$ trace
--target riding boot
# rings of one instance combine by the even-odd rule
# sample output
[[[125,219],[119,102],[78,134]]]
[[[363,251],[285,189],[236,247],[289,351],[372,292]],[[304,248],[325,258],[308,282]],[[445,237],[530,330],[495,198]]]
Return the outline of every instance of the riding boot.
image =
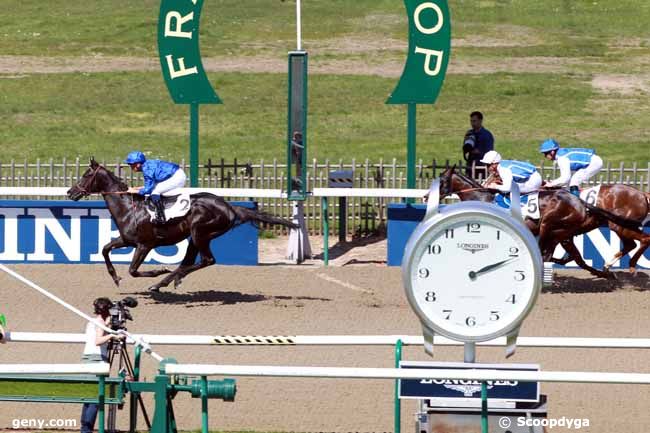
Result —
[[[579,198],[580,197],[580,193],[579,188],[578,186],[570,186],[570,190],[571,194],[572,194]]]
[[[151,198],[155,206],[155,218],[154,223],[157,224],[165,224],[166,221],[165,216],[164,210],[164,205],[160,197],[161,196],[153,196],[152,194]]]

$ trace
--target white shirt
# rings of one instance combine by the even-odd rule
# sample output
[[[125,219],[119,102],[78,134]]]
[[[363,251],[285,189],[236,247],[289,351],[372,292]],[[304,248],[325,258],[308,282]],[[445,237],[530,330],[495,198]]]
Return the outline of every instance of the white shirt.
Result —
[[[560,171],[560,177],[547,183],[547,186],[551,187],[568,185],[571,179],[572,172],[571,169],[571,162],[569,158],[563,156],[557,158],[557,165]]]
[[[101,346],[96,345],[96,331],[97,327],[95,324],[105,325],[101,320],[96,318],[93,322],[89,322],[86,324],[85,335],[85,343],[83,355],[97,355],[106,358],[108,354],[108,350],[107,343],[100,345]]]

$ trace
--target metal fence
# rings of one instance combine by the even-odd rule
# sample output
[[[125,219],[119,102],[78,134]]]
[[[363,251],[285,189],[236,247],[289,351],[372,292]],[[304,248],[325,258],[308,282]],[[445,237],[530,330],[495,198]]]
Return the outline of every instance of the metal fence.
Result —
[[[286,189],[286,162],[271,161],[245,162],[207,159],[200,167],[199,187],[269,189]],[[361,161],[353,159],[348,161],[312,161],[307,168],[307,189],[328,187],[328,172],[335,170],[353,170],[354,188],[406,188],[406,166],[395,159],[372,161],[368,159]],[[70,160],[64,158],[60,160],[12,161],[0,163],[0,186],[25,187],[64,187],[73,185],[87,169],[87,161],[78,158]],[[347,203],[347,235],[362,236],[382,232],[385,228],[387,205],[395,199],[375,198],[348,198]],[[624,183],[645,191],[650,191],[650,162],[645,165],[634,163],[607,164],[591,183]],[[455,164],[459,170],[467,170],[463,161],[435,160],[427,162],[420,160],[417,165],[417,188],[426,189],[434,178],[447,168]],[[320,199],[307,199],[305,210],[311,235],[322,235],[322,215]],[[270,213],[287,218],[291,216],[291,203],[286,200],[274,199],[258,199],[261,208]],[[142,179],[119,160],[100,162],[133,185],[142,184]],[[538,167],[544,179],[552,179],[560,174],[550,161],[541,161]],[[338,232],[339,202],[333,201],[330,205],[331,231]],[[483,167],[476,167],[469,171],[479,179],[485,176]],[[187,169],[187,163],[183,160],[179,164]],[[275,228],[277,235],[284,230]]]

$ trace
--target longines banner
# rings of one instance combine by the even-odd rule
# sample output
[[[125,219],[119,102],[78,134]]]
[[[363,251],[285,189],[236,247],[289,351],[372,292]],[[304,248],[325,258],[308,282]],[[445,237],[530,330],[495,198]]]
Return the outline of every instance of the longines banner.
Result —
[[[0,262],[19,263],[103,263],[102,247],[119,234],[103,201],[99,202],[91,201],[72,202],[68,201],[0,201]],[[249,223],[239,226],[212,242],[211,247],[218,264],[239,265],[258,265],[258,229]],[[145,263],[176,264],[181,262],[187,247],[187,240],[176,245],[158,248],[149,254]],[[133,253],[133,248],[114,250],[110,259],[116,263],[130,263]],[[247,202],[232,203],[232,204],[254,208],[255,203]]]

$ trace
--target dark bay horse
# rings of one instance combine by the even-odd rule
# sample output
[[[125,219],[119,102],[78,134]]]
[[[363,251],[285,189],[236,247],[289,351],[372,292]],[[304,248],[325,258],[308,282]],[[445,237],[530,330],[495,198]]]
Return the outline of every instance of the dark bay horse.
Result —
[[[539,190],[540,220],[534,220],[526,217],[525,223],[534,235],[538,237],[539,246],[545,261],[552,261],[565,264],[574,259],[578,265],[594,275],[604,278],[612,277],[608,271],[601,271],[587,265],[582,258],[579,251],[573,242],[573,237],[589,232],[595,227],[599,227],[603,221],[611,221],[627,228],[632,228],[634,223],[583,201],[566,190],[561,189]],[[497,191],[484,188],[476,181],[458,172],[452,167],[443,172],[440,178],[440,196],[444,197],[454,193],[458,195],[461,201],[474,200],[489,202],[493,202]],[[557,244],[561,244],[570,256],[570,260],[552,259]]]
[[[137,194],[126,193],[128,186],[109,170],[91,159],[89,168],[76,185],[70,188],[67,193],[69,198],[76,201],[92,193],[101,193],[121,235],[104,246],[102,251],[108,271],[117,286],[120,280],[108,255],[114,248],[135,247],[135,252],[129,268],[130,275],[134,277],[154,277],[164,274],[170,274],[149,289],[156,292],[174,282],[175,287],[190,273],[215,263],[210,247],[211,240],[227,232],[238,225],[249,222],[256,223],[262,222],[296,228],[293,223],[255,210],[230,205],[223,198],[207,193],[199,193],[191,195],[190,209],[185,216],[173,219],[162,225],[154,225],[147,210],[144,197]],[[147,271],[137,271],[149,252],[159,246],[173,245],[190,237],[186,254],[179,267],[173,271],[162,269]],[[198,254],[202,259],[196,264]]]

